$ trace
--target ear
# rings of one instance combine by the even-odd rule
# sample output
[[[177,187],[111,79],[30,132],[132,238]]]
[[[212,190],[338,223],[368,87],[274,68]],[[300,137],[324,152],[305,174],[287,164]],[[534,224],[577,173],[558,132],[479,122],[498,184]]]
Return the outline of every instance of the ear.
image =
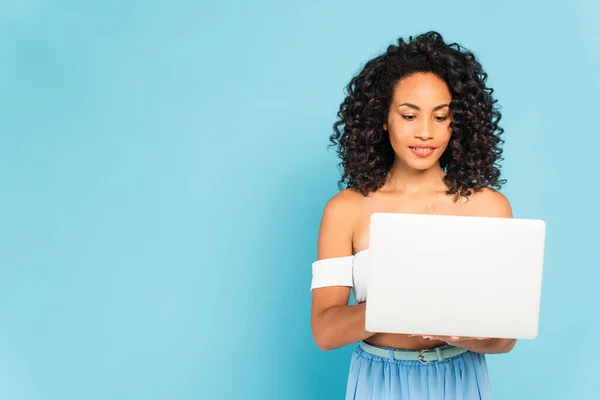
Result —
[[[386,131],[388,130],[387,123],[384,123],[383,126],[383,130]]]

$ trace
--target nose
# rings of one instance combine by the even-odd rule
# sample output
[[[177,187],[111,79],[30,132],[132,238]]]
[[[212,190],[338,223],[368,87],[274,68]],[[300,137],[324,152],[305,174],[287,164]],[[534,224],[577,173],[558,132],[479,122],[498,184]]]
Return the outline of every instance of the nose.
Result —
[[[421,119],[422,123],[418,126],[414,134],[414,137],[423,140],[428,140],[433,139],[432,121],[428,119]]]

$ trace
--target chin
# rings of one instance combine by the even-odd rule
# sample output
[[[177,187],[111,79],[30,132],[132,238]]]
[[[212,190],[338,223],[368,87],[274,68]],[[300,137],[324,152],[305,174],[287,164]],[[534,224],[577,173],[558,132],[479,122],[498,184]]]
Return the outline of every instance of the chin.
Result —
[[[407,162],[406,165],[412,169],[419,171],[426,171],[438,165],[438,159],[434,160],[422,160]]]

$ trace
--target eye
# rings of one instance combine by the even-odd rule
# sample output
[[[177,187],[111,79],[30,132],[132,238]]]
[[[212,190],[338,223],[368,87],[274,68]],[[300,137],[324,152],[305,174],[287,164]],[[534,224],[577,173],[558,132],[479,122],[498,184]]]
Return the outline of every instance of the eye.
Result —
[[[437,122],[442,122],[447,120],[448,118],[448,116],[436,116],[435,119]]]
[[[412,121],[417,117],[414,115],[402,115],[402,116],[405,120]]]

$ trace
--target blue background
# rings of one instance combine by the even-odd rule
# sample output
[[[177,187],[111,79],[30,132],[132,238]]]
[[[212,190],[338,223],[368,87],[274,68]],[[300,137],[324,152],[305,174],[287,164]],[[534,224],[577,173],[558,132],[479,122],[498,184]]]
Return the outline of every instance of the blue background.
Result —
[[[504,189],[517,217],[545,219],[548,229],[540,334],[536,341],[520,342],[511,354],[488,357],[497,399],[596,399],[600,352],[596,342],[600,334],[597,249],[598,203],[597,163],[599,147],[600,29],[596,22],[600,6],[592,1],[335,1],[323,2],[241,1],[82,1],[3,0],[0,11],[0,399],[342,399],[352,346],[322,354],[313,343],[309,325],[311,263],[316,255],[316,236],[323,205],[337,190],[337,156],[326,148],[344,86],[363,64],[397,38],[433,29],[473,50],[483,63],[502,108],[506,142],[503,175],[509,182]]]

